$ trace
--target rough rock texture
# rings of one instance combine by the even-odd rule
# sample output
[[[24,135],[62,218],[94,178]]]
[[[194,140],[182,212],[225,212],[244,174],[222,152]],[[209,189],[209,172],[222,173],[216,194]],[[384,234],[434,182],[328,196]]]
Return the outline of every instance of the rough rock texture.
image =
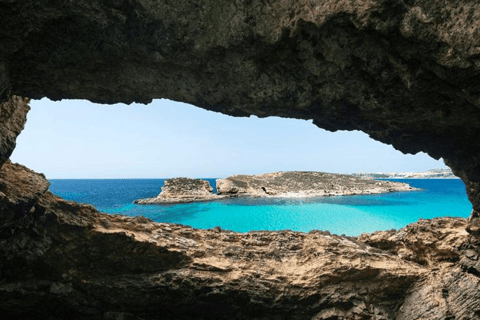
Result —
[[[480,243],[477,237],[472,237],[466,234],[464,230],[466,222],[462,219],[439,218],[432,220],[421,220],[398,231],[377,232],[360,236],[359,241],[376,248],[387,251],[405,260],[414,262],[420,265],[429,267],[430,271],[423,279],[416,284],[410,296],[406,298],[397,316],[397,320],[424,319],[480,319],[480,302],[478,298],[478,292],[480,292],[480,266],[479,255]],[[473,298],[476,294],[477,298]]]
[[[477,0],[154,0],[88,0],[64,1],[0,0],[0,101],[0,147],[0,205],[0,306],[2,317],[21,319],[183,319],[261,318],[266,319],[480,319],[479,292],[480,132],[480,7]],[[80,98],[98,102],[148,102],[153,98],[167,98],[236,116],[276,116],[306,119],[327,130],[362,130],[374,138],[408,154],[423,151],[435,158],[442,158],[465,183],[474,211],[466,234],[466,221],[459,219],[440,219],[420,222],[402,230],[361,237],[359,241],[319,233],[263,232],[242,234],[151,223],[147,220],[98,214],[92,207],[66,202],[45,191],[48,185],[41,175],[6,161],[13,149],[15,138],[25,121],[26,100],[18,97]]]
[[[0,171],[0,205],[1,219],[8,219],[19,213],[19,212],[28,211],[43,193],[47,191],[50,185],[43,174],[39,174],[19,164],[13,164],[8,160],[2,167]]]
[[[17,137],[23,129],[26,121],[26,114],[30,109],[28,105],[29,99],[16,96],[11,96],[9,100],[0,104],[0,168],[6,160],[8,160],[14,149],[16,144],[16,139]]]
[[[404,183],[385,181],[378,181],[370,179],[360,178],[349,175],[335,174],[319,172],[307,172],[294,171],[290,172],[277,172],[258,175],[237,175],[223,179],[217,179],[217,191],[218,195],[235,196],[272,197],[300,197],[333,196],[364,194],[374,194],[398,191],[411,191],[416,189]]]
[[[161,189],[161,193],[156,198],[150,198],[135,200],[134,203],[139,204],[165,204],[184,203],[219,200],[225,197],[223,197],[212,193],[213,189],[207,181],[199,179],[183,178],[173,178],[165,181],[164,185]]]
[[[52,99],[80,98],[103,103],[124,102],[149,102],[153,98],[167,98],[232,115],[278,116],[313,120],[314,124],[328,130],[362,130],[374,138],[407,153],[425,152],[437,159],[441,157],[465,183],[476,214],[480,209],[480,42],[480,9],[477,0],[278,0],[177,0],[93,0],[63,1],[5,0],[0,2],[0,94],[6,100],[11,93],[38,99],[46,96]]]
[[[326,320],[341,319],[412,320],[419,319],[464,320],[478,319],[480,312],[478,293],[480,289],[480,243],[465,231],[466,220],[449,218],[420,221],[401,230],[365,234],[358,238],[339,236],[320,231],[302,233],[289,231],[236,233],[219,229],[201,230],[179,225],[156,223],[144,218],[132,218],[98,213],[93,207],[62,200],[46,191],[47,182],[42,176],[15,164],[6,163],[1,170],[0,185],[5,196],[0,199],[2,207],[7,203],[21,204],[10,215],[0,214],[0,311],[3,319],[309,319]],[[30,201],[20,198],[16,186],[21,184],[28,189]]]

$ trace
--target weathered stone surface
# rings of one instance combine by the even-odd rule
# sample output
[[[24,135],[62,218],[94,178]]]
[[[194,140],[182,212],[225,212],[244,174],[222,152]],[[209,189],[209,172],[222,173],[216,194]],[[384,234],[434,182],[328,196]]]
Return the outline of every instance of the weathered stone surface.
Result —
[[[161,193],[156,198],[150,198],[135,200],[134,203],[139,204],[165,204],[186,203],[218,200],[226,197],[221,196],[212,193],[213,189],[210,185],[209,182],[201,179],[181,178],[172,178],[165,181],[164,185],[161,189]]]
[[[0,212],[2,221],[6,223],[5,218],[30,210],[39,197],[47,191],[49,186],[48,182],[43,174],[39,174],[19,164],[12,164],[9,160],[1,166],[0,175]]]
[[[16,96],[11,96],[9,100],[0,104],[0,168],[6,160],[8,160],[14,149],[16,144],[16,139],[17,137],[23,129],[26,121],[26,114],[30,109],[28,105],[29,99]]]
[[[5,220],[3,210],[0,225],[0,311],[5,319],[293,319],[385,319],[439,319],[475,320],[480,311],[478,265],[479,243],[465,231],[466,220],[449,218],[420,221],[401,230],[365,234],[358,238],[339,236],[320,231],[302,233],[289,231],[236,233],[218,228],[201,230],[179,225],[155,223],[147,219],[101,214],[92,207],[62,200],[46,191],[41,176],[16,165],[4,166],[1,171],[3,181],[20,176],[23,183],[31,189],[36,200],[16,212],[15,217]]]
[[[154,224],[146,220],[103,215],[90,207],[67,202],[48,193],[40,175],[8,162],[1,167],[0,228],[0,307],[3,318],[149,319],[214,318],[319,319],[479,319],[478,233],[480,226],[480,98],[480,8],[477,0],[313,0],[234,0],[101,0],[54,1],[4,0],[0,2],[0,99],[7,102],[0,106],[0,165],[7,161],[25,119],[26,103],[13,96],[87,99],[98,102],[148,102],[153,98],[167,98],[236,116],[276,116],[307,119],[328,130],[362,130],[374,138],[408,154],[423,151],[437,159],[441,157],[465,183],[474,211],[465,234],[466,221],[457,218],[421,222],[401,231],[360,237],[365,243],[319,233],[264,232],[243,234],[195,230],[179,226]]]
[[[237,175],[223,179],[217,179],[217,191],[219,195],[231,196],[236,197],[240,196],[263,197],[305,197],[328,196],[356,195],[361,194],[374,194],[398,191],[407,191],[418,190],[405,183],[386,181],[380,181],[369,179],[355,177],[351,175],[347,175],[318,172],[309,172],[293,171],[291,172],[277,172],[258,175]]]
[[[480,315],[480,302],[478,298],[478,293],[480,289],[480,263],[478,262],[480,245],[478,238],[469,236],[465,229],[466,221],[462,219],[443,218],[431,220],[421,220],[398,231],[377,232],[360,236],[358,240],[378,249],[385,250],[401,258],[430,268],[430,272],[412,288],[411,293],[405,300],[399,310],[396,319],[400,320],[421,319],[478,319]]]

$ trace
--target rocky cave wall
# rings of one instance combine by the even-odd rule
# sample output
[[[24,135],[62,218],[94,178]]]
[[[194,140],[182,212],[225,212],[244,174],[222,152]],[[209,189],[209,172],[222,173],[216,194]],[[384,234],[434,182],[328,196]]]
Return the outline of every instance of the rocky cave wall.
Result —
[[[480,8],[475,0],[194,0],[92,0],[62,1],[0,0],[0,257],[0,311],[13,318],[94,318],[101,319],[188,318],[265,318],[366,319],[480,319],[479,243],[475,232],[480,203]],[[435,159],[442,158],[465,183],[474,211],[467,236],[463,219],[423,221],[402,230],[350,239],[325,234],[265,233],[240,235],[220,230],[201,231],[179,226],[166,226],[139,219],[102,215],[89,206],[66,202],[49,193],[45,177],[8,160],[25,122],[29,98],[38,99],[45,97],[55,100],[74,98],[103,103],[147,103],[156,98],[166,98],[235,116],[277,116],[313,120],[315,125],[328,130],[362,130],[375,139],[406,153],[426,152]],[[300,273],[290,274],[285,265]]]

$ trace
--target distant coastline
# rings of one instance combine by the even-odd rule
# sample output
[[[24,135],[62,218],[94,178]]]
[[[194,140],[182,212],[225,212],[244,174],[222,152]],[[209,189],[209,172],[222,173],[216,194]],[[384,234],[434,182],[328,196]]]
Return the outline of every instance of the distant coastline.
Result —
[[[443,168],[441,169],[432,169],[427,171],[419,172],[379,172],[373,173],[367,172],[353,173],[352,175],[356,177],[368,178],[377,179],[460,179],[455,176],[449,168]]]

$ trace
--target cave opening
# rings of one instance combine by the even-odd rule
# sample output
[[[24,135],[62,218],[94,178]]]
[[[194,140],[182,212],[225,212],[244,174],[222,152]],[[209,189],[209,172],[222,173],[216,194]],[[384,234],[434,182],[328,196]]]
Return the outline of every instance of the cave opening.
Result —
[[[237,231],[290,229],[307,232],[316,229],[326,229],[339,234],[357,235],[361,233],[402,227],[421,218],[433,218],[439,214],[419,213],[399,222],[389,223],[373,219],[370,215],[382,215],[387,209],[377,210],[366,215],[361,213],[352,228],[341,221],[360,212],[362,207],[394,208],[397,204],[400,210],[406,210],[401,195],[393,197],[347,198],[330,197],[322,199],[320,208],[317,202],[303,199],[242,201],[239,205],[250,210],[263,206],[280,212],[282,221],[299,220],[303,223],[272,223],[273,215],[264,215],[262,221],[252,218],[255,214],[243,216],[238,213],[231,219],[225,219],[213,208],[190,205],[159,207],[132,207],[132,199],[153,196],[159,193],[166,178],[189,176],[206,179],[216,192],[216,179],[235,174],[254,174],[278,171],[319,171],[340,173],[422,171],[443,167],[443,163],[434,160],[424,154],[404,155],[390,147],[372,140],[362,133],[342,132],[331,133],[318,129],[308,121],[276,118],[236,118],[203,110],[192,106],[165,100],[155,101],[150,105],[98,105],[83,101],[73,100],[54,102],[45,99],[31,102],[32,106],[24,132],[20,135],[12,160],[44,173],[50,179],[51,191],[67,199],[92,204],[103,212],[147,217],[158,222],[184,223],[198,228],[210,228],[216,226]],[[467,217],[471,209],[464,193],[460,191],[463,200],[442,215]],[[337,218],[325,223],[325,218],[315,218],[316,212],[322,212],[329,206],[342,210],[327,211],[329,216],[337,214]],[[284,207],[303,207],[305,215],[297,219],[289,212],[281,212]],[[231,220],[247,219],[254,222],[242,226],[234,225]],[[195,217],[198,212],[213,213],[211,218]],[[344,211],[349,206],[354,206],[357,211]],[[123,181],[124,185],[115,185],[114,180]],[[432,212],[445,205],[443,201]],[[458,193],[458,187],[452,193]],[[133,183],[130,187],[125,182]]]
[[[480,128],[479,87],[480,9],[476,1],[433,0],[297,1],[239,0],[165,1],[161,0],[55,1],[10,0],[1,2],[0,70],[0,314],[7,319],[273,319],[448,319],[467,320],[479,318],[480,262]],[[25,121],[26,101],[19,96],[37,99],[48,97],[55,99],[75,98],[106,103],[150,102],[153,97],[166,97],[230,115],[311,119],[315,125],[328,130],[358,130],[405,153],[425,152],[435,159],[442,159],[464,183],[474,209],[472,219],[454,218],[419,219],[398,231],[392,229],[354,237],[338,235],[321,226],[307,233],[288,230],[237,232],[222,227],[203,229],[172,223],[155,223],[143,217],[103,214],[91,206],[65,200],[49,192],[46,177],[9,160]],[[112,178],[111,172],[125,168],[146,168],[148,177],[154,169],[163,168],[175,176],[179,175],[157,161],[173,158],[180,167],[198,168],[191,159],[202,160],[200,153],[207,145],[197,139],[196,152],[182,161],[164,145],[166,133],[174,133],[173,147],[192,138],[183,125],[156,133],[138,113],[127,117],[125,124],[107,129],[102,123],[123,113],[102,113],[106,106],[95,108],[100,122],[77,115],[74,122],[59,120],[65,127],[36,143],[25,144],[21,135],[13,159],[17,162],[24,146],[34,152],[25,163],[50,177],[90,177],[91,171],[72,173],[84,167],[96,170],[97,177]],[[255,135],[249,142],[255,145],[261,135],[277,145],[268,165],[293,155],[304,160],[315,159],[308,151],[324,152],[315,160],[331,159],[336,154],[324,148],[325,138],[313,139],[310,150],[296,149],[323,130],[318,130],[286,148],[283,133]],[[225,159],[239,169],[255,160],[252,169],[260,170],[258,160],[232,147],[225,155],[205,158]],[[360,223],[351,219],[369,207],[383,210],[386,202],[358,202],[337,224],[352,226]],[[234,132],[226,147],[246,133],[232,125],[223,135],[204,121],[197,132],[211,130],[211,140]],[[400,196],[391,199],[389,210],[402,201],[408,208],[400,212],[403,219],[415,211],[411,202]],[[441,202],[456,193],[442,187],[437,212],[450,209]],[[188,219],[206,207],[185,205],[181,214]],[[152,159],[146,152],[159,151],[155,168],[131,158]],[[265,203],[262,207],[308,207],[309,203],[293,206],[287,202]],[[34,164],[34,160],[64,171],[55,176],[48,170]],[[361,147],[357,155],[379,157],[374,151]],[[102,179],[114,194],[123,189],[107,184],[116,179]],[[42,159],[40,148],[49,151],[55,160]],[[236,207],[239,213],[255,206],[244,202]],[[63,141],[58,148],[49,149],[48,141]],[[54,128],[43,123],[36,135]],[[219,163],[210,161],[212,172],[217,174]],[[137,134],[152,130],[151,140]],[[25,130],[33,129],[36,117],[32,117]],[[76,126],[81,131],[76,137],[68,134]],[[342,166],[339,158],[327,170]],[[277,211],[270,224],[281,221]],[[287,149],[291,155],[283,156],[278,149]],[[139,141],[150,143],[138,151]],[[75,167],[66,155],[78,160]],[[122,213],[125,208],[116,207],[114,213]],[[127,133],[137,123],[140,129]],[[333,201],[324,205],[338,207]],[[124,133],[123,144],[117,138]]]
[[[362,172],[413,172],[446,167],[441,160],[436,160],[421,152],[415,155],[401,153],[390,146],[376,142],[360,131],[345,131],[329,132],[312,125],[310,121],[272,117],[265,118],[249,117],[233,117],[200,109],[191,105],[165,100],[156,100],[148,105],[103,105],[81,100],[64,100],[57,102],[45,99],[32,101],[26,126],[19,138],[11,160],[26,164],[54,179],[105,178],[167,178],[185,176],[199,178],[214,178],[237,174],[254,174],[278,171],[308,170],[347,174]]]

